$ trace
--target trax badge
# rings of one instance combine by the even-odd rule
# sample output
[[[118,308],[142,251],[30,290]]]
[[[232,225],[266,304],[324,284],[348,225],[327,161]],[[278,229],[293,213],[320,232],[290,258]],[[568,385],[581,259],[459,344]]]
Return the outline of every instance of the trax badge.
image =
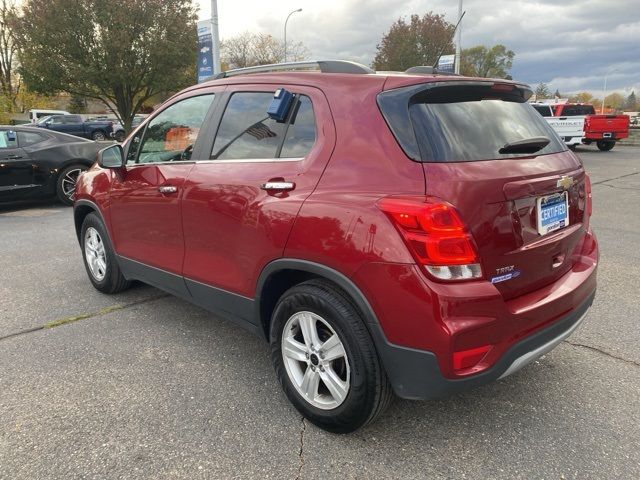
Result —
[[[491,284],[499,283],[505,281],[510,280],[517,277],[521,274],[520,270],[515,269],[515,268],[512,264],[511,266],[503,267],[496,269],[497,275],[491,278]]]
[[[562,176],[557,182],[557,187],[562,187],[564,191],[565,190],[569,189],[573,184],[574,182],[573,178],[570,176]]]

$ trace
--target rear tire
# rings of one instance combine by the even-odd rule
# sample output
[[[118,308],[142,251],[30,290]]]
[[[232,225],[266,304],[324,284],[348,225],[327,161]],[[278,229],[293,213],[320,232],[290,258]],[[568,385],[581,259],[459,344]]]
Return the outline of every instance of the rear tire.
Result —
[[[93,141],[103,141],[107,139],[106,135],[104,132],[100,131],[94,131],[91,137]]]
[[[117,131],[114,136],[115,140],[119,143],[121,143],[125,140],[126,136],[124,131]]]
[[[76,164],[67,167],[59,173],[56,183],[56,195],[60,202],[66,205],[73,205],[73,194],[74,194],[78,176],[83,172],[87,170],[86,166],[80,164]]]
[[[87,273],[91,282],[96,289],[104,293],[111,294],[117,293],[128,288],[131,284],[121,273],[118,263],[105,227],[99,216],[94,213],[90,213],[84,219],[81,230],[81,244],[84,262]]]
[[[330,283],[322,280],[311,280],[295,286],[282,295],[273,313],[270,334],[271,356],[278,378],[287,397],[303,416],[322,429],[336,433],[349,433],[373,421],[383,413],[393,398],[393,392],[362,317],[346,295]]]
[[[601,151],[609,151],[615,146],[615,142],[607,141],[597,141],[597,148]]]

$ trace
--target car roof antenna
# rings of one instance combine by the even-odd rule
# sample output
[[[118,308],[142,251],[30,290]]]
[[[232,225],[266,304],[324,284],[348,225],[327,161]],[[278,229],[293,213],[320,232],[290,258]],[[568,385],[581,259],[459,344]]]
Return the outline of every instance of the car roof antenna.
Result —
[[[444,44],[442,46],[436,58],[436,60],[432,67],[435,70],[443,53],[445,48],[453,41],[453,38],[463,18],[467,11],[463,11],[462,14],[458,20],[452,33],[451,36],[448,41]],[[456,60],[460,61],[460,58]]]

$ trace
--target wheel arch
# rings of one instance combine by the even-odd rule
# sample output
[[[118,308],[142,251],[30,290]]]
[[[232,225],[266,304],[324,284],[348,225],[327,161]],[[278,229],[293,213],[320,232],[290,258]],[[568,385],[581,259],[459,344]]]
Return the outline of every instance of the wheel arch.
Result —
[[[80,243],[81,241],[81,233],[82,225],[86,216],[92,213],[96,213],[100,218],[106,229],[106,223],[104,218],[96,204],[88,200],[82,199],[84,200],[79,200],[74,203],[74,222],[77,238]]]
[[[264,338],[268,340],[272,313],[281,295],[290,288],[305,281],[313,279],[321,279],[329,281],[344,292],[354,304],[363,317],[367,328],[376,342],[380,337],[384,338],[380,325],[370,304],[362,292],[347,276],[336,270],[318,263],[297,259],[278,259],[268,264],[263,270],[258,280],[255,299],[256,303],[256,314],[263,331]]]

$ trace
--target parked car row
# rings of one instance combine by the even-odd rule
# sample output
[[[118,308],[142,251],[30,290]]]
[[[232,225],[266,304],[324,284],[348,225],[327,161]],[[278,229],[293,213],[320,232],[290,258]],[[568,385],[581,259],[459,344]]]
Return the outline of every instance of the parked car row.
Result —
[[[545,119],[570,148],[574,148],[578,145],[583,144],[589,145],[595,142],[599,150],[604,151],[611,150],[617,141],[629,137],[629,115],[598,115],[592,105],[584,104],[560,103],[556,104],[544,103],[533,103],[532,105]]]

